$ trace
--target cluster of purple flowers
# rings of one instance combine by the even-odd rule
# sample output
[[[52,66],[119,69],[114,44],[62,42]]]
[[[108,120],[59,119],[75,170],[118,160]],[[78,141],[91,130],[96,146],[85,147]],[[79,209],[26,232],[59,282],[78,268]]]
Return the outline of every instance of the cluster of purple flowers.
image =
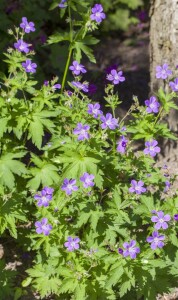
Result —
[[[34,199],[38,201],[37,204],[40,207],[44,206],[45,207],[49,206],[49,202],[52,200],[54,189],[49,187],[44,187],[39,193],[34,196]],[[52,229],[52,225],[48,224],[48,220],[47,218],[43,218],[40,223],[40,221],[35,222],[36,232],[39,234],[43,233],[45,236],[49,235],[49,234]]]
[[[172,75],[172,71],[170,70],[169,69],[168,64],[163,64],[163,66],[157,66],[156,69],[156,78],[159,79],[160,79],[160,78],[165,80],[166,79]],[[174,81],[170,81],[169,84],[169,85],[172,90],[172,91],[177,92],[178,92],[178,78],[175,78]]]
[[[76,186],[76,180],[74,179],[70,179],[70,180],[66,178],[65,178],[63,182],[63,184],[61,188],[62,191],[65,191],[66,195],[71,195],[73,191],[77,191],[78,190],[78,186]],[[93,174],[90,174],[86,172],[80,177],[80,181],[83,183],[83,187],[86,188],[94,186],[94,182],[93,181],[95,177]]]
[[[155,211],[155,210],[151,212],[157,215],[153,216],[152,215],[151,221],[157,224],[155,224],[154,228],[158,230],[162,228],[164,230],[166,230],[168,227],[167,221],[168,223],[171,219],[170,215],[166,214],[165,216],[164,213],[161,211]],[[118,249],[118,253],[124,256],[125,257],[130,256],[130,258],[135,259],[137,254],[140,253],[140,248],[138,247],[136,247],[136,241],[132,239],[130,243],[126,242],[123,244],[124,250],[121,248]],[[154,249],[161,248],[164,246],[165,235],[159,234],[159,232],[158,231],[154,231],[152,234],[152,236],[147,237],[146,241],[151,244],[151,249],[156,250]],[[178,221],[178,215],[174,215],[174,220]]]
[[[171,219],[170,215],[166,214],[165,216],[163,212],[164,211],[158,211],[158,212],[154,210],[155,211],[152,211],[153,214],[157,214],[151,217],[151,221],[155,223],[154,229],[159,230],[162,228],[164,230],[166,230],[168,227],[167,221],[168,223]],[[151,248],[154,250],[158,248],[162,248],[164,245],[163,239],[164,241],[165,239],[165,235],[160,235],[158,231],[154,231],[151,236],[148,237],[147,240],[148,243],[151,243]]]
[[[24,31],[26,33],[30,33],[31,31],[34,32],[35,30],[34,23],[32,22],[28,22],[26,17],[23,17],[22,20],[22,24],[21,22],[20,26]],[[28,53],[29,51],[29,44],[25,42],[21,39],[20,39],[15,43],[14,44],[15,49],[16,49],[21,52]]]

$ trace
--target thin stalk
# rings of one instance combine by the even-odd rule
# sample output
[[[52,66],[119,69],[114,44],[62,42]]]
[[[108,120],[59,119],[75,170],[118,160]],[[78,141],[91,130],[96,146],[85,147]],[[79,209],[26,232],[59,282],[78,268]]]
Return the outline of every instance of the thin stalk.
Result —
[[[155,126],[157,122],[158,122],[159,118],[160,117],[163,110],[163,108],[162,106],[158,114],[154,123]]]
[[[68,56],[65,68],[63,77],[62,82],[61,92],[63,92],[65,85],[68,71],[71,58],[73,49],[72,50],[73,36],[73,29],[71,15],[71,11],[70,4],[69,2],[68,7],[69,20],[70,30],[70,43]]]
[[[61,93],[62,92],[63,92],[65,85],[67,75],[68,71],[71,58],[72,54],[72,50],[74,49],[70,48],[67,61],[66,64],[64,74],[62,81]]]

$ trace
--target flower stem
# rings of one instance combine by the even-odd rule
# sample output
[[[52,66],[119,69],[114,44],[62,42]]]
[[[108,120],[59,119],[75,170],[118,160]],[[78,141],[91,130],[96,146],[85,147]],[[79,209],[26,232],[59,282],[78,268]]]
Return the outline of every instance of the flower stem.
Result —
[[[61,92],[63,92],[65,85],[68,71],[71,58],[73,49],[72,47],[73,39],[73,29],[71,16],[71,12],[70,3],[68,5],[68,11],[69,17],[70,23],[69,21],[70,29],[70,43],[68,56],[65,68],[63,77],[62,82]]]
[[[72,49],[73,50],[71,46],[70,48],[67,61],[66,64],[64,73],[63,77],[62,82],[61,92],[63,92],[65,85],[67,75],[70,62],[72,53]]]

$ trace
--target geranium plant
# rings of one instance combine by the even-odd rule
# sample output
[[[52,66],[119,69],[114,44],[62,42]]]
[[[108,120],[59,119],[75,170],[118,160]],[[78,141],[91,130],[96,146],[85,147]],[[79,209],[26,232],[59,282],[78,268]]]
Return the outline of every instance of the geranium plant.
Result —
[[[93,62],[94,57],[89,47],[97,41],[91,34],[106,17],[100,2],[89,8],[89,2],[70,0],[54,4],[55,9],[68,10],[69,16],[69,32],[62,37],[57,33],[49,38],[49,44],[67,40],[69,44],[69,54],[61,84],[56,77],[42,84],[40,88],[34,78],[38,65],[35,61],[34,52],[30,50],[28,35],[35,30],[35,24],[23,16],[20,27],[8,32],[16,39],[5,55],[9,70],[8,75],[0,73],[1,81],[0,108],[1,112],[0,126],[1,146],[0,171],[0,191],[2,199],[0,213],[0,232],[7,235],[7,231],[17,240],[22,248],[33,256],[32,266],[26,270],[26,277],[22,282],[22,289],[19,285],[15,300],[20,298],[28,286],[39,293],[42,299],[50,295],[54,299],[73,299],[78,300],[93,299],[155,299],[157,293],[167,292],[176,285],[178,248],[177,233],[177,220],[178,198],[177,193],[168,194],[176,178],[164,173],[165,167],[159,168],[155,166],[157,156],[161,150],[158,137],[174,138],[163,118],[173,108],[177,109],[174,100],[176,90],[166,92],[162,89],[145,102],[145,106],[140,106],[137,98],[133,96],[133,103],[123,120],[116,115],[121,101],[114,87],[127,80],[123,70],[111,70],[106,79],[105,98],[108,109],[107,113],[103,112],[100,103],[91,101],[88,96],[88,82],[82,81],[82,75],[87,71],[81,60],[83,51]],[[142,150],[134,150],[135,140],[142,141]],[[67,72],[72,72],[75,80],[67,83]],[[2,299],[11,293],[11,289],[6,290],[6,296],[2,288],[0,292]],[[159,75],[161,79],[165,68],[159,65]],[[170,80],[175,80],[168,69]],[[125,117],[129,115],[133,117],[129,120]]]

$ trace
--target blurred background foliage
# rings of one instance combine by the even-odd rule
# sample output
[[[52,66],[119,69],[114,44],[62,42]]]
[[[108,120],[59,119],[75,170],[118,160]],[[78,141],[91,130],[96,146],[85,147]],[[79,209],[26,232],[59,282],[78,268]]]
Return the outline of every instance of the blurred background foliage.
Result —
[[[1,0],[0,3],[1,18],[0,27],[0,49],[1,61],[0,66],[1,70],[5,72],[6,66],[2,63],[3,58],[2,53],[6,51],[8,47],[13,46],[14,38],[8,35],[7,30],[16,26],[19,26],[22,17],[26,16],[29,21],[34,21],[37,30],[32,34],[25,37],[24,40],[28,39],[28,42],[32,44],[31,49],[34,49],[36,53],[35,59],[38,66],[38,71],[35,78],[42,84],[44,80],[49,80],[56,75],[60,77],[65,65],[67,54],[67,45],[63,43],[51,45],[47,45],[46,42],[48,37],[55,32],[65,31],[68,25],[66,21],[66,16],[63,10],[57,7],[53,10],[48,10],[52,4],[61,1],[41,0]],[[97,38],[102,38],[103,36],[110,35],[114,32],[119,35],[124,31],[128,30],[129,26],[132,24],[136,24],[144,21],[147,17],[145,12],[149,1],[143,0],[100,0],[98,2],[102,4],[107,17],[101,26],[99,31],[96,32]],[[92,0],[87,0],[92,7],[97,1]],[[63,17],[59,16],[62,12]]]

